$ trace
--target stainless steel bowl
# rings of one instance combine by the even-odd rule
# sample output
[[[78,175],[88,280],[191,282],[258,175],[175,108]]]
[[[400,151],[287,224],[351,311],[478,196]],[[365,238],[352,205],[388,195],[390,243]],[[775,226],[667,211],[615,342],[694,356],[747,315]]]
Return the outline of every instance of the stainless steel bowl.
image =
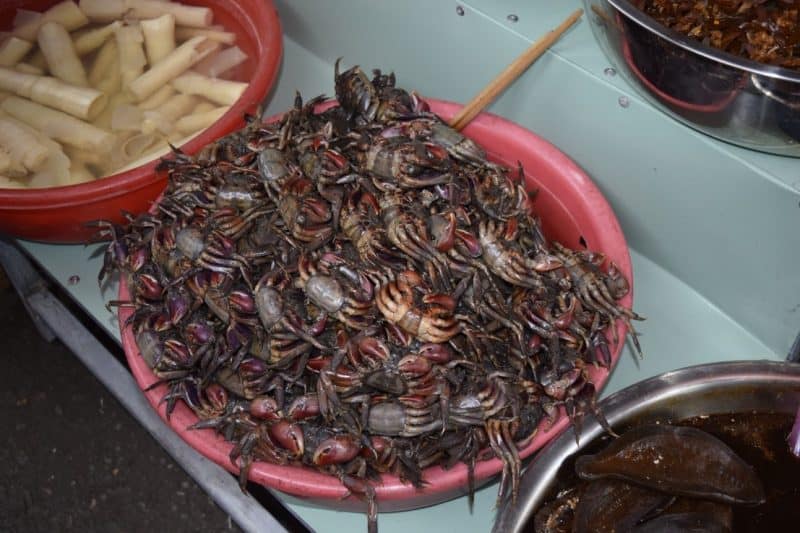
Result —
[[[669,372],[623,389],[603,400],[599,405],[612,427],[617,430],[658,420],[679,420],[701,415],[744,412],[795,413],[800,403],[800,364],[774,361],[744,361],[706,364]],[[499,507],[493,531],[499,533],[527,531],[537,510],[548,498],[562,464],[570,457],[590,446],[604,431],[596,421],[587,416],[576,442],[574,426],[570,427],[545,447],[533,460],[522,476],[519,497],[515,506],[506,501]]]
[[[638,9],[635,2],[624,0],[584,0],[595,38],[617,71],[652,105],[685,124],[713,137],[742,147],[780,155],[800,157],[800,72],[755,62],[704,45],[665,27]]]

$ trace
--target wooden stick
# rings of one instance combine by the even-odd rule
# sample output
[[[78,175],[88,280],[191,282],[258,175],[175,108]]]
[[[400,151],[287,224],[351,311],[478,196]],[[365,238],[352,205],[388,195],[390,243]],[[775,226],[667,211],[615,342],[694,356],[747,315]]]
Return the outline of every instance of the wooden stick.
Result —
[[[583,9],[578,9],[555,29],[549,32],[532,45],[509,65],[466,105],[460,111],[450,122],[450,126],[457,130],[461,130],[479,113],[489,104],[508,86],[518,77],[555,42],[560,38],[562,34],[574,24],[583,15]]]

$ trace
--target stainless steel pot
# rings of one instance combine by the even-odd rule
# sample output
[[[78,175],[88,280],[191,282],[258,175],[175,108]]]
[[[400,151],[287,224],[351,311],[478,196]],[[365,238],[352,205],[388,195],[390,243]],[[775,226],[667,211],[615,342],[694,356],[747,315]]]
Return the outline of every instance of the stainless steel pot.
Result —
[[[704,45],[665,27],[638,9],[635,2],[624,0],[584,0],[595,38],[615,68],[651,104],[676,119],[704,133],[724,141],[747,148],[780,155],[800,157],[800,72],[751,61]]]
[[[673,371],[638,383],[619,391],[600,402],[599,407],[615,430],[658,420],[678,420],[706,414],[746,412],[795,413],[800,403],[800,364],[774,361],[745,361],[706,364]],[[506,501],[499,507],[493,531],[499,533],[526,531],[526,523],[530,528],[534,514],[548,497],[561,465],[571,456],[590,446],[604,431],[596,421],[587,415],[576,444],[575,429],[571,426],[539,452],[522,476],[519,497],[515,506]]]

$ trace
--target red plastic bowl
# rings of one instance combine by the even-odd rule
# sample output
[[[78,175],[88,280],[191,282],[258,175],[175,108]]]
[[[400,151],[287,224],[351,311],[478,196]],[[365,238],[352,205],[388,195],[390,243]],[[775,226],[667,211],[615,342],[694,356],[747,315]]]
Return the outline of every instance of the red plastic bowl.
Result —
[[[96,230],[86,226],[87,222],[100,219],[122,221],[122,211],[139,213],[147,210],[166,185],[166,175],[155,173],[156,159],[139,167],[94,181],[76,185],[38,189],[0,189],[0,233],[20,238],[57,243],[84,243]],[[243,126],[245,113],[254,113],[261,102],[269,93],[276,79],[282,54],[282,32],[277,11],[271,0],[186,0],[187,4],[208,6],[214,11],[214,22],[237,34],[237,44],[249,58],[239,69],[237,79],[249,81],[249,85],[239,100],[216,123],[181,147],[184,152],[194,154],[207,144]],[[54,4],[57,0],[3,1],[0,6],[0,29],[10,29],[16,8],[22,8],[42,12]]]
[[[603,196],[586,174],[570,159],[551,144],[517,125],[495,115],[482,113],[467,126],[464,133],[482,145],[494,160],[514,169],[519,161],[524,167],[528,189],[538,189],[533,208],[541,216],[546,236],[572,248],[580,248],[582,239],[590,249],[604,253],[632,283],[631,263],[625,239],[614,213]],[[336,478],[307,467],[280,466],[256,461],[250,472],[251,481],[309,500],[316,504],[343,509],[364,510],[364,502],[350,495]],[[438,503],[467,494],[467,467],[460,464],[448,470],[433,466],[424,471],[424,478],[428,485],[422,490],[401,482],[396,476],[383,475],[381,484],[376,486],[380,511],[408,510]],[[186,430],[199,419],[180,401],[167,422],[188,444],[213,461],[232,472],[238,472],[228,458],[233,446],[211,430]],[[133,310],[120,307],[119,318],[123,347],[134,376],[143,390],[158,381],[139,353],[131,328],[123,326]],[[519,455],[524,458],[540,448],[567,426],[568,420],[563,413],[551,428],[540,428],[535,438]],[[475,470],[476,487],[485,484],[502,470],[502,463],[497,458],[477,463]],[[167,388],[163,385],[145,392],[147,399],[166,421],[165,404],[160,402]],[[457,104],[427,99],[433,111],[446,119],[454,116],[461,106]],[[616,365],[628,329],[621,323],[616,324],[619,342],[611,346],[612,368]],[[607,382],[609,369],[589,368],[589,375],[599,390]],[[120,285],[119,300],[129,300],[129,292],[124,280]],[[631,307],[632,291],[619,303],[626,307]]]

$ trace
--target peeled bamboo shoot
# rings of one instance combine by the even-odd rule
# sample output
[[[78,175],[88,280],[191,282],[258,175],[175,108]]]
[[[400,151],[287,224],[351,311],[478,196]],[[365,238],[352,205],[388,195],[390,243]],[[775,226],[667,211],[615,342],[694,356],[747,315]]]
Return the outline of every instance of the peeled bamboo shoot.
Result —
[[[81,61],[76,52],[71,37],[65,28],[56,22],[47,22],[40,27],[37,39],[39,47],[46,59],[49,72],[54,76],[69,84],[84,87],[88,86],[86,74]]]
[[[10,115],[38,130],[48,137],[60,142],[86,150],[107,151],[113,144],[114,136],[103,130],[67,114],[18,97],[12,96],[0,103],[0,108]]]
[[[209,78],[193,72],[188,72],[172,80],[173,87],[180,92],[186,94],[191,94],[203,96],[214,102],[223,105],[231,105],[240,97],[247,87],[247,83],[221,79]]]
[[[73,0],[66,0],[57,4],[29,22],[16,26],[12,32],[15,36],[32,42],[36,40],[40,27],[47,22],[55,22],[61,25],[69,32],[84,26],[89,23],[89,19]]]
[[[28,41],[15,36],[11,34],[0,46],[0,66],[10,67],[16,65],[28,52],[32,47],[32,43]]]
[[[109,38],[114,35],[115,30],[123,24],[119,21],[115,21],[107,25],[85,31],[75,36],[73,41],[76,53],[80,56],[85,55],[103,46]]]
[[[16,121],[9,117],[0,117],[0,144],[6,149],[13,160],[21,164],[29,172],[33,172],[40,168],[47,158],[48,153],[48,149],[37,140],[36,136],[20,126]]]
[[[212,52],[219,45],[203,37],[196,37],[182,44],[134,80],[129,83],[128,89],[137,100],[141,101],[149,96],[184,72],[194,64]]]
[[[118,28],[115,31],[119,54],[118,60],[120,68],[121,80],[123,87],[127,87],[131,82],[142,74],[147,63],[143,45],[143,37],[139,25],[131,25]]]
[[[90,119],[97,115],[105,106],[107,99],[104,93],[90,87],[79,87],[67,84],[55,78],[24,73],[2,67],[0,67],[0,89],[12,92],[17,95],[65,112],[82,119]]]
[[[174,34],[175,24],[175,20],[174,15],[168,13],[154,19],[142,20],[140,24],[142,29],[148,62],[151,67],[170,54],[176,47]]]

